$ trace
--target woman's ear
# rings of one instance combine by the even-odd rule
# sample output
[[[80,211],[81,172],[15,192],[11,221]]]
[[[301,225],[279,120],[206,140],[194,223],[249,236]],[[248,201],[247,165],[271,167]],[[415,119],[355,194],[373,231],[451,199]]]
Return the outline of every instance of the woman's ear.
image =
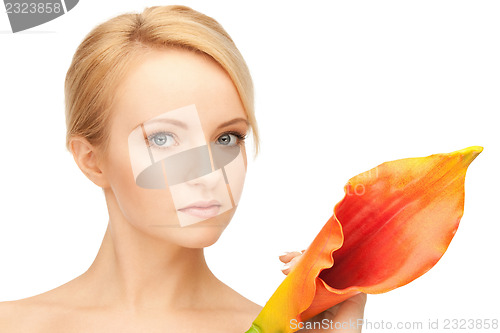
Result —
[[[109,183],[105,175],[102,170],[97,157],[97,149],[84,138],[76,136],[70,139],[69,147],[75,161],[82,172],[95,184],[103,189],[109,187]]]

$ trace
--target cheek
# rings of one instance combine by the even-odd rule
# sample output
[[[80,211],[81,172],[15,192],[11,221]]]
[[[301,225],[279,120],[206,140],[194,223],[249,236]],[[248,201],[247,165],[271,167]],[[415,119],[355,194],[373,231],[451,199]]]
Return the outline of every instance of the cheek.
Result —
[[[107,171],[109,175],[110,185],[117,203],[123,215],[128,221],[136,226],[161,225],[179,225],[175,207],[173,203],[171,192],[167,189],[146,189],[139,187],[136,183],[132,169],[127,146],[122,149],[115,149],[110,159],[109,167]]]
[[[143,189],[139,187],[132,182],[130,186],[124,187],[117,191],[116,197],[125,218],[131,223],[138,227],[161,226],[179,226],[176,209],[173,202],[171,194],[168,190],[159,190]]]
[[[246,174],[246,152],[243,145],[240,153],[235,159],[225,166],[225,173],[226,173],[230,189],[235,203],[238,204],[242,193]]]

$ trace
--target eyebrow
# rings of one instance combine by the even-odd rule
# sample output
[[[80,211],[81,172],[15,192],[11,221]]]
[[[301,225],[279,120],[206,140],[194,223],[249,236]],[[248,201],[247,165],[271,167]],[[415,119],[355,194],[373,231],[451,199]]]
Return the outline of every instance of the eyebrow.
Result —
[[[178,120],[165,118],[158,118],[160,119],[155,119],[147,122],[160,122],[169,123],[184,129],[187,130],[188,126],[184,123]],[[237,123],[242,122],[249,126],[249,123],[247,119],[243,118],[236,118],[229,121],[225,122],[221,124],[216,128],[217,130],[234,124]]]
[[[244,122],[248,127],[249,125],[249,121],[243,118],[236,118],[229,121],[223,123],[218,126],[217,129],[220,129],[224,127],[229,126],[236,123],[240,122]]]
[[[169,123],[184,129],[187,130],[188,128],[188,127],[185,123],[178,120],[165,118],[158,118],[160,119],[156,119],[149,121],[147,121],[147,123],[152,122],[160,122]]]

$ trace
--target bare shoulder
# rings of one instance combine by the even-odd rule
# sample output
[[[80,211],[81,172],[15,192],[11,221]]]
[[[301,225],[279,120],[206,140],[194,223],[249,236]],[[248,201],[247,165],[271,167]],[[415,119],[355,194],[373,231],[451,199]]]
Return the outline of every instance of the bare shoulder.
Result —
[[[13,324],[19,316],[20,311],[17,302],[13,301],[9,301],[5,302],[0,302],[0,332],[9,332],[13,331]]]
[[[210,308],[206,308],[206,318],[202,320],[205,324],[205,332],[245,332],[251,327],[252,323],[260,312],[262,308],[261,306],[253,302],[226,285],[222,283],[216,290],[217,302],[211,304]],[[199,314],[204,311],[197,310],[197,318],[202,319]],[[207,325],[210,321],[214,326],[207,327]]]
[[[36,332],[36,326],[31,326],[35,323],[39,323],[40,316],[43,311],[43,307],[31,298],[29,298],[13,301],[0,302],[0,332],[12,332],[12,333],[25,331]]]
[[[0,302],[0,332],[36,332],[47,331],[54,319],[63,317],[68,311],[68,307],[58,300],[59,289],[57,288],[50,291],[37,295],[13,301]]]
[[[250,300],[226,285],[224,285],[223,296],[218,299],[224,300],[223,306],[227,308],[227,310],[233,314],[233,318],[239,318],[239,320],[247,322],[251,324],[263,308],[259,305]]]

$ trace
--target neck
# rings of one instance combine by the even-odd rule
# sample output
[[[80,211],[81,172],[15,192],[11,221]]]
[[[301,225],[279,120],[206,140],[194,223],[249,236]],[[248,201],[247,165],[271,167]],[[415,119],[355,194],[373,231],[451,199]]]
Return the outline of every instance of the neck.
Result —
[[[98,297],[100,305],[107,306],[119,305],[136,310],[143,308],[167,308],[171,309],[194,308],[200,305],[200,299],[206,291],[212,290],[219,282],[211,272],[206,263],[203,248],[186,248],[155,237],[138,229],[126,220],[118,206],[114,194],[105,192],[110,218],[103,241],[96,258],[84,276],[89,280]]]

